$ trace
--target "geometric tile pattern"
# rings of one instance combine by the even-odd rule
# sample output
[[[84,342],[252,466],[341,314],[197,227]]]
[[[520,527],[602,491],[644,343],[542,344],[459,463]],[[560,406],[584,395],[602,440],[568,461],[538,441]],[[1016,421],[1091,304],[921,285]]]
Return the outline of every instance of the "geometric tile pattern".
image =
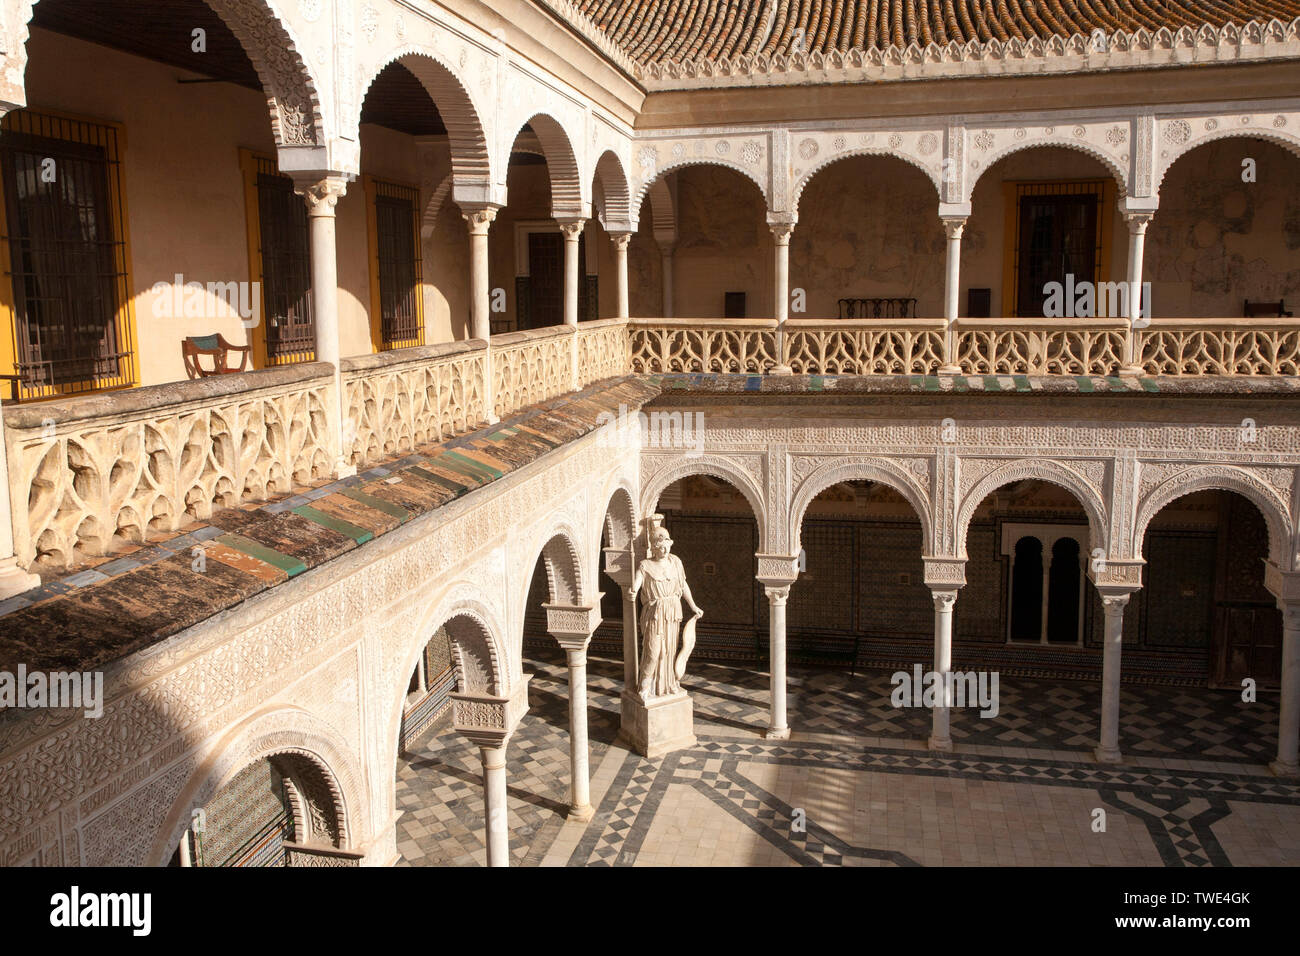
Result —
[[[790,674],[791,741],[765,741],[767,674],[717,665],[700,665],[684,680],[695,702],[697,745],[651,762],[615,744],[622,664],[609,660],[588,661],[592,776],[608,760],[613,770],[601,794],[593,790],[594,818],[586,825],[564,821],[568,788],[567,673],[557,652],[539,653],[529,659],[531,709],[507,750],[512,863],[623,866],[645,863],[783,863],[789,865],[898,865],[1013,862],[1194,866],[1246,865],[1262,861],[1300,864],[1300,785],[1273,777],[1261,763],[1270,757],[1272,705],[1236,705],[1237,695],[1159,687],[1125,688],[1121,732],[1127,760],[1120,766],[1097,765],[1089,752],[1095,740],[1097,685],[1004,680],[999,717],[983,721],[971,713],[953,714],[954,753],[924,750],[928,712],[890,707],[888,673],[799,668]],[[481,776],[476,748],[443,724],[398,771],[398,848],[406,865],[480,865],[484,862]],[[1007,830],[979,830],[996,810],[1011,823]],[[562,830],[575,835],[558,856],[551,852]],[[1093,834],[1097,811],[1105,813],[1109,836]]]

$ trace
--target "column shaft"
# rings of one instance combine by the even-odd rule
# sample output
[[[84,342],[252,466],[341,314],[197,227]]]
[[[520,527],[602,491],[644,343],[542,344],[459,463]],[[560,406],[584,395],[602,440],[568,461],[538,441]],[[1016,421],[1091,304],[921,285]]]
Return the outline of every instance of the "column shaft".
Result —
[[[610,234],[615,252],[615,266],[617,299],[616,316],[621,319],[629,318],[628,261],[628,249],[631,236],[630,232]]]
[[[787,739],[790,735],[787,712],[786,631],[786,609],[790,589],[788,585],[780,587],[764,586],[769,605],[769,623],[770,709],[769,726],[765,736],[772,739]]]
[[[795,224],[782,222],[769,225],[775,240],[774,283],[774,316],[777,322],[775,364],[768,371],[772,374],[791,374],[788,358],[788,339],[786,327],[789,314],[789,241]]]
[[[1125,304],[1128,321],[1128,330],[1125,337],[1122,372],[1126,374],[1141,374],[1143,370],[1140,361],[1137,330],[1145,328],[1149,318],[1142,315],[1143,264],[1145,233],[1153,214],[1148,212],[1136,213],[1125,213],[1129,234],[1127,270],[1127,300]]]
[[[947,218],[942,219],[946,233],[946,261],[944,303],[945,326],[943,364],[940,371],[945,374],[960,374],[960,369],[957,365],[956,324],[959,308],[961,241],[966,218]]]
[[[571,796],[569,816],[581,820],[589,820],[594,813],[590,803],[589,774],[589,751],[588,740],[586,647],[579,649],[566,649],[569,674],[569,711],[571,767]]]
[[[1119,746],[1119,719],[1123,614],[1129,599],[1129,594],[1103,594],[1102,599],[1105,617],[1100,743],[1096,751],[1097,760],[1104,762],[1119,762],[1122,758]]]
[[[337,203],[346,189],[346,181],[340,177],[328,177],[298,187],[308,206],[310,252],[312,276],[312,308],[314,331],[315,359],[333,365],[332,397],[329,403],[332,472],[337,478],[355,474],[355,468],[351,464],[351,441],[352,429],[348,429],[340,366],[341,352],[338,310],[338,293],[335,212]]]
[[[1275,773],[1285,776],[1300,776],[1300,685],[1300,603],[1283,607],[1283,635],[1281,688],[1279,708],[1278,751],[1276,762],[1272,765]]]
[[[506,742],[497,747],[479,747],[484,775],[487,865],[491,867],[509,866],[509,847],[508,816],[505,762]]]
[[[950,685],[948,676],[951,671],[952,613],[957,595],[955,590],[931,590],[935,611],[934,671],[942,682],[939,701],[933,709],[931,735],[928,746],[934,750],[952,750],[952,743],[950,732],[950,701],[945,692]]]

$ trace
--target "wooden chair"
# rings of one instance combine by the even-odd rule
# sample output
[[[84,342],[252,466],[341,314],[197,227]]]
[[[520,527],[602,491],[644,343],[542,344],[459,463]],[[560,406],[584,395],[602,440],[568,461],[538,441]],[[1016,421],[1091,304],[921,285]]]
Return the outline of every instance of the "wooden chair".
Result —
[[[1280,300],[1276,302],[1253,302],[1245,299],[1244,306],[1244,317],[1292,317],[1293,313],[1285,310],[1284,301]]]
[[[220,333],[208,335],[186,337],[182,342],[182,352],[186,370],[190,379],[241,372],[247,370],[251,359],[251,346],[234,346],[227,342]],[[238,367],[229,365],[229,357],[232,352],[242,353]],[[210,356],[213,362],[213,368],[205,369],[199,361],[200,356]]]

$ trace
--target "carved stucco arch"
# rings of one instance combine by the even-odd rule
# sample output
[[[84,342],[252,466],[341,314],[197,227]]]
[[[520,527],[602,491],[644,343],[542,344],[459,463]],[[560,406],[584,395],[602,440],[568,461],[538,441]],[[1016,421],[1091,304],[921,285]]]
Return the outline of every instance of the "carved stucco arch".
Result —
[[[377,62],[369,74],[361,78],[356,113],[349,118],[349,131],[358,138],[362,106],[367,92],[381,72],[394,63],[399,63],[417,78],[435,105],[446,129],[451,157],[451,192],[457,201],[487,201],[491,199],[493,171],[485,125],[480,118],[486,113],[478,108],[468,84],[464,83],[455,69],[435,51],[423,46],[406,44],[392,50]]]
[[[547,524],[542,532],[533,537],[522,553],[533,558],[522,569],[518,590],[521,625],[523,612],[526,608],[533,572],[540,558],[546,576],[547,599],[550,603],[580,605],[586,598],[585,588],[588,579],[583,556],[582,539],[577,530],[566,520]]]
[[[641,182],[634,195],[632,204],[633,208],[640,209],[652,186],[669,173],[691,166],[718,166],[737,172],[756,187],[763,199],[765,210],[770,210],[770,202],[769,191],[766,185],[760,181],[756,172],[736,162],[705,156],[691,156],[677,159],[661,167],[657,167],[650,178]]]
[[[1233,138],[1262,140],[1278,146],[1295,156],[1300,157],[1300,135],[1280,129],[1251,126],[1228,126],[1191,139],[1174,150],[1170,150],[1170,156],[1163,160],[1158,159],[1154,178],[1153,191],[1158,198],[1160,189],[1168,173],[1180,159],[1213,142]]]
[[[1230,465],[1216,464],[1193,465],[1164,480],[1149,491],[1139,503],[1134,528],[1133,555],[1142,558],[1141,550],[1147,528],[1157,513],[1177,499],[1199,491],[1216,490],[1235,492],[1250,501],[1259,511],[1267,526],[1269,541],[1269,559],[1282,568],[1287,569],[1296,556],[1288,554],[1292,528],[1288,505],[1273,488],[1245,469]]]
[[[790,203],[791,213],[797,218],[802,194],[814,178],[829,167],[843,160],[863,156],[879,156],[902,161],[921,171],[936,190],[935,197],[936,203],[942,199],[942,187],[933,170],[916,157],[909,154],[886,147],[860,147],[846,150],[827,157],[806,171],[797,182],[792,191]]]
[[[276,10],[278,0],[204,0],[207,6],[220,17],[235,36],[254,67],[266,96],[273,136],[277,147],[306,146],[324,146],[330,139],[317,81],[300,52],[301,44],[296,40],[288,23]],[[17,17],[18,35],[12,49],[5,58],[5,70],[11,75],[24,75],[27,64],[26,43],[30,34],[29,26],[37,0],[19,0]]]
[[[631,227],[635,220],[634,211],[631,205],[631,192],[624,165],[616,153],[611,149],[607,149],[597,159],[593,174],[594,181],[599,184],[603,198],[603,208],[598,211],[602,218],[602,227],[608,230],[618,230]]]
[[[525,120],[508,143],[508,152],[514,152],[517,140],[525,125],[530,127],[540,143],[547,164],[551,193],[552,215],[557,218],[566,217],[586,218],[589,214],[589,205],[585,199],[584,178],[581,172],[573,140],[560,121],[548,113],[538,111]]]
[[[1040,480],[1065,489],[1075,497],[1088,518],[1090,548],[1101,548],[1108,553],[1107,530],[1110,526],[1109,510],[1096,489],[1091,486],[1083,475],[1060,462],[1048,459],[1018,459],[1005,462],[975,483],[959,504],[956,524],[958,557],[967,557],[966,544],[970,523],[975,511],[987,496],[1002,486],[1024,480]]]
[[[766,547],[769,524],[764,494],[745,471],[723,456],[710,455],[688,458],[684,457],[673,462],[643,481],[642,504],[640,511],[643,516],[652,515],[664,490],[675,481],[694,475],[707,475],[727,481],[743,494],[751,508],[758,526],[760,546]]]
[[[613,488],[601,497],[606,506],[600,516],[596,536],[598,546],[602,537],[607,539],[611,548],[627,549],[631,547],[636,537],[637,531],[636,496],[632,483],[625,480],[618,480]]]
[[[179,791],[151,847],[147,865],[165,866],[191,820],[191,810],[204,806],[241,771],[261,759],[287,754],[305,758],[320,772],[331,795],[342,849],[355,849],[359,838],[354,822],[366,819],[365,789],[361,784],[360,762],[342,736],[324,720],[300,708],[277,706],[252,714],[208,748],[195,773]]]
[[[834,485],[847,480],[871,480],[889,487],[904,497],[913,508],[922,526],[925,554],[932,554],[934,549],[933,522],[928,492],[904,469],[886,458],[874,461],[827,462],[805,478],[795,489],[790,507],[791,550],[796,554],[801,547],[801,527],[808,508],[817,496]]]
[[[970,202],[976,187],[983,176],[1002,160],[1022,150],[1040,148],[1059,148],[1081,152],[1099,161],[1114,180],[1117,186],[1116,199],[1122,199],[1129,194],[1129,171],[1119,165],[1116,159],[1097,146],[1081,139],[1056,137],[1051,139],[1027,139],[993,151],[981,160],[982,164],[978,170],[963,170],[966,184],[962,198],[963,202]],[[973,155],[968,147],[966,154],[968,159]]]
[[[398,712],[405,695],[406,680],[415,667],[420,653],[437,630],[459,620],[464,626],[451,633],[452,657],[458,685],[463,690],[506,695],[512,690],[515,671],[503,637],[505,631],[497,612],[481,597],[483,585],[462,579],[450,586],[419,618],[420,623],[410,637],[402,655],[406,665],[399,673]]]

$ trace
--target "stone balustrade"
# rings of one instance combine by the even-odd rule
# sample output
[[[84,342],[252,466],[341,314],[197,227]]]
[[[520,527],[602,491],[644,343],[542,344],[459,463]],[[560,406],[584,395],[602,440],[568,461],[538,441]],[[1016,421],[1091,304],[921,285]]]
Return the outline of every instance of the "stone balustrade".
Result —
[[[611,319],[493,336],[490,350],[482,340],[423,346],[342,360],[345,451],[350,464],[362,469],[473,428],[485,421],[595,382],[627,373],[764,373],[783,359],[796,375],[936,375],[952,349],[954,365],[968,375],[1116,375],[1130,356],[1147,376],[1300,376],[1300,326],[1288,319],[1155,319],[1132,331],[1123,319],[961,319],[948,329],[942,319],[790,320],[782,327],[770,319]],[[11,499],[14,507],[15,554],[21,567],[59,568],[114,551],[115,545],[173,532],[217,509],[278,496],[331,477],[326,418],[332,380],[326,363],[292,366],[5,408],[5,438]]]
[[[381,461],[404,455],[425,444],[437,442],[470,429],[487,419],[487,403],[484,389],[485,371],[488,353],[482,340],[413,347],[341,360],[344,395],[344,441],[350,451],[350,462],[362,470]]]
[[[1183,319],[1150,319],[1145,327],[1130,330],[1126,319],[1106,318],[1069,319],[961,318],[952,323],[951,337],[954,366],[966,375],[1115,375],[1128,367],[1128,354],[1145,375],[1279,376],[1300,374],[1300,326],[1294,320],[1269,318]],[[790,320],[781,328],[775,320],[681,319],[640,318],[629,321],[631,370],[640,373],[762,373],[776,366],[784,337],[784,361],[795,374],[899,374],[934,375],[946,364],[944,319]]]
[[[15,554],[21,566],[59,567],[111,552],[117,543],[142,543],[148,534],[174,532],[191,520],[207,518],[213,511],[282,494],[327,478],[330,467],[326,418],[332,379],[330,366],[324,363],[304,364],[5,408],[5,441],[13,516]]]

